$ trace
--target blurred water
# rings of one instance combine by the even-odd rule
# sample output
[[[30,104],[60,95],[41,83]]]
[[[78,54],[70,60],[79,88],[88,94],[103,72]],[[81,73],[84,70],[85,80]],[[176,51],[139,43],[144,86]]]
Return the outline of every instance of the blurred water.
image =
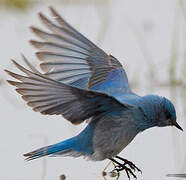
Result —
[[[107,161],[93,163],[95,162],[86,161],[82,158],[75,159],[67,157],[63,158],[53,158],[41,159],[30,162],[25,162],[22,154],[29,151],[44,145],[54,143],[70,137],[78,133],[85,125],[73,126],[64,120],[59,116],[43,116],[38,113],[34,113],[22,100],[5,81],[8,77],[3,71],[4,68],[14,70],[9,58],[14,58],[21,62],[19,52],[24,53],[36,66],[38,62],[33,54],[34,50],[27,42],[30,39],[36,38],[27,30],[30,25],[40,25],[36,14],[40,11],[48,13],[47,6],[52,5],[73,25],[85,35],[95,42],[107,52],[112,54],[120,60],[126,69],[130,81],[137,94],[144,95],[148,93],[153,93],[168,97],[174,102],[177,110],[178,121],[183,128],[186,129],[185,121],[186,111],[186,90],[183,85],[185,79],[186,60],[184,56],[186,46],[185,23],[182,10],[186,7],[180,7],[179,1],[173,0],[146,0],[136,1],[124,0],[106,1],[97,4],[98,1],[88,1],[91,3],[75,3],[71,0],[72,3],[56,1],[43,1],[37,4],[26,11],[20,12],[0,7],[0,55],[1,59],[0,68],[0,102],[1,115],[0,138],[0,179],[5,180],[24,180],[43,179],[47,180],[58,179],[61,174],[65,174],[68,180],[79,179],[102,179],[101,174],[103,169],[106,165]],[[185,159],[186,151],[185,143],[186,135],[173,128],[152,128],[137,136],[133,141],[120,155],[134,162],[143,170],[143,174],[138,176],[139,180],[144,180],[171,179],[165,174],[180,173],[186,173],[186,163]],[[173,59],[174,67],[174,71],[170,71],[171,67],[170,60]],[[170,79],[174,79],[174,85],[170,86]],[[123,172],[121,179],[126,176]]]

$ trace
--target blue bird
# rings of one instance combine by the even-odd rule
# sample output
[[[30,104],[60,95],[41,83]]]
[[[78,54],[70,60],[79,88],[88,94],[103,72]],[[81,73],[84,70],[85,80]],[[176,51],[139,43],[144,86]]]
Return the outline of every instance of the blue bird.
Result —
[[[27,160],[31,160],[45,156],[71,156],[75,157],[84,156],[95,161],[99,161],[109,159],[116,163],[115,171],[120,171],[125,170],[129,178],[132,176],[136,178],[134,170],[141,171],[133,163],[117,155],[135,138],[135,136],[139,133],[149,128],[156,127],[174,126],[183,131],[176,121],[176,114],[174,106],[167,98],[156,95],[139,96],[132,91],[129,85],[126,73],[120,62],[115,57],[107,54],[70,25],[51,7],[50,8],[53,18],[53,22],[40,12],[39,16],[43,24],[48,28],[49,33],[32,26],[31,29],[42,41],[31,40],[30,43],[39,50],[36,54],[38,58],[41,62],[40,66],[43,73],[39,72],[23,55],[23,58],[28,67],[28,70],[13,60],[14,65],[25,74],[24,76],[5,70],[9,75],[18,80],[18,81],[7,80],[11,85],[16,86],[16,90],[33,110],[48,115],[61,115],[73,124],[79,124],[87,120],[88,124],[84,130],[77,135],[69,139],[60,142],[56,144],[41,148],[26,154]]]

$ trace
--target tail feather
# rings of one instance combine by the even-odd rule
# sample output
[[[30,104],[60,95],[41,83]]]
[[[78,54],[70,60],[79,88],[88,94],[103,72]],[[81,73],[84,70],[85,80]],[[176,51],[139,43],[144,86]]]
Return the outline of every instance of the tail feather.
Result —
[[[52,155],[56,153],[56,154],[60,153],[62,155],[71,151],[72,150],[70,146],[68,146],[72,143],[68,142],[72,140],[70,138],[69,140],[63,141],[63,142],[48,146],[40,148],[34,151],[24,154],[24,155],[28,161],[31,160],[39,158],[45,156]]]
[[[41,148],[31,152],[24,154],[24,155],[28,161],[31,160],[45,156],[49,156],[47,155],[54,156],[67,156],[78,157],[83,155],[84,156],[88,156],[93,153],[92,140],[93,135],[93,131],[97,121],[93,120],[95,121],[91,121],[89,125],[78,135],[66,140],[56,144],[44,147]]]

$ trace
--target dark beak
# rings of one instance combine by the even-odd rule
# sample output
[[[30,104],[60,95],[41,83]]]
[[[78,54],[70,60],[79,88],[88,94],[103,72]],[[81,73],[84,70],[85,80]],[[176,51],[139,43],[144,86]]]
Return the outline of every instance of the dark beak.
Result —
[[[179,124],[175,121],[173,122],[173,126],[174,126],[180,130],[183,131],[183,130]]]

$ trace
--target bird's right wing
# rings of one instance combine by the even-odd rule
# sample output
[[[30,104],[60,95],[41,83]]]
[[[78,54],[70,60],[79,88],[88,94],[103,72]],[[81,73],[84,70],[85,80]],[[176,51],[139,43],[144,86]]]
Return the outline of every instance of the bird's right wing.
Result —
[[[11,72],[7,70],[8,74],[13,77],[20,81],[12,81],[8,80],[9,83],[17,87],[16,91],[21,94],[23,99],[27,102],[28,105],[32,107],[34,111],[38,111],[43,114],[51,114],[49,115],[57,114],[55,115],[61,114],[64,118],[68,120],[74,124],[78,124],[82,122],[87,119],[104,112],[111,111],[121,111],[125,109],[128,109],[132,107],[131,105],[123,104],[118,101],[113,97],[106,95],[106,94],[88,90],[85,90],[70,86],[65,84],[49,78],[37,72],[34,68],[28,61],[26,62],[29,67],[31,71],[26,69],[14,61],[13,62],[17,68],[27,75],[25,76],[21,75]]]
[[[52,8],[50,8],[53,17],[52,21],[43,14],[39,12],[39,16],[42,22],[47,28],[50,31],[48,32],[43,31],[35,27],[31,27],[32,31],[39,37],[44,41],[40,41],[30,40],[31,44],[39,50],[36,54],[37,56],[42,62],[40,65],[41,69],[45,72],[45,76],[52,79],[77,87],[85,89],[91,89],[102,92],[112,95],[117,92],[122,93],[130,93],[131,91],[128,82],[127,76],[124,69],[119,61],[111,55],[109,55],[102,50],[75,29],[70,25]]]

